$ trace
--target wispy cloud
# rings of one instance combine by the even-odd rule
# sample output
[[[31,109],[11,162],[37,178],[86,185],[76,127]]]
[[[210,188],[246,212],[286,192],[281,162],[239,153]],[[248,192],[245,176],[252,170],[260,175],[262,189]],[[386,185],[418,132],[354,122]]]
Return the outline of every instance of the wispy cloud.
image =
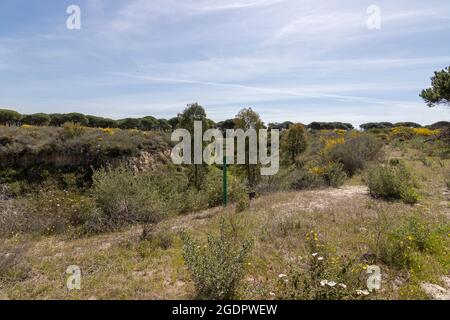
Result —
[[[192,84],[204,86],[222,87],[229,88],[243,89],[262,92],[270,94],[290,96],[294,96],[298,98],[311,98],[318,99],[322,98],[339,101],[348,102],[353,102],[388,105],[400,107],[418,107],[417,103],[405,101],[397,101],[378,99],[374,99],[355,96],[326,93],[324,91],[338,92],[343,91],[355,91],[346,86],[319,86],[293,89],[283,88],[276,88],[253,86],[237,84],[201,81],[190,79],[165,78],[152,76],[139,76],[131,74],[122,74],[118,73],[112,75],[132,78],[146,81],[167,83],[188,84]],[[369,89],[374,89],[373,84]],[[382,84],[387,86],[390,84]],[[368,87],[363,89],[368,89]]]
[[[444,40],[450,36],[449,14],[450,2],[430,0],[427,4],[417,0],[377,1],[382,13],[382,30],[367,30],[367,7],[374,1],[258,0],[118,0],[78,0],[82,13],[82,30],[72,32],[65,28],[65,8],[44,3],[30,4],[24,0],[3,2],[0,38],[0,104],[26,111],[80,111],[108,116],[145,115],[168,116],[176,114],[185,104],[196,100],[205,105],[209,114],[219,120],[231,116],[244,105],[251,105],[270,121],[276,119],[305,121],[310,118],[330,120],[344,118],[348,121],[358,122],[368,118],[386,118],[416,117],[426,122],[448,117],[448,112],[440,109],[428,110],[417,94],[428,84],[432,72],[447,65],[450,60],[450,49]],[[21,1],[35,10],[24,12],[14,4]]]

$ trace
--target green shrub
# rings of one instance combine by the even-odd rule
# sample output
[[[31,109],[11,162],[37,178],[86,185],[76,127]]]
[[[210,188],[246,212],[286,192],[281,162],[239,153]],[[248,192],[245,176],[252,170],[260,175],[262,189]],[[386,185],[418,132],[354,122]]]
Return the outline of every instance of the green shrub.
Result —
[[[323,175],[325,179],[326,182],[331,186],[336,188],[342,186],[346,180],[347,179],[347,175],[343,169],[343,165],[340,163],[329,163],[328,165],[324,167],[324,170]]]
[[[223,172],[215,167],[210,167],[206,177],[204,184],[198,192],[193,192],[193,197],[199,198],[200,202],[197,200],[198,205],[194,206],[198,210],[223,205]],[[239,179],[235,177],[229,172],[228,175],[228,198],[230,202],[235,202],[238,206],[242,207],[241,211],[245,209],[249,206],[249,201],[247,191],[244,184]],[[207,203],[203,200],[205,197]]]
[[[391,129],[391,133],[392,137],[399,140],[399,141],[403,141],[412,139],[415,135],[414,131],[412,128],[406,127],[396,127]]]
[[[207,175],[205,180],[205,184],[204,188],[207,195],[208,201],[208,206],[213,207],[221,205],[223,200],[223,189],[222,172],[218,169],[214,167],[211,167]]]
[[[236,184],[233,190],[233,198],[235,201],[235,209],[236,213],[242,212],[250,207],[250,201],[249,196],[246,189],[243,185],[244,184],[237,183]]]
[[[95,205],[92,200],[88,197],[72,192],[53,189],[44,189],[39,192],[29,194],[21,199],[15,199],[8,201],[0,202],[0,209],[3,213],[0,216],[0,237],[9,237],[17,233],[32,234],[53,234],[66,232],[70,229],[75,229],[84,225],[87,221],[91,219],[96,210]]]
[[[67,122],[65,122],[63,127],[64,131],[63,131],[66,136],[70,138],[78,137],[84,134],[85,134],[86,130],[85,127],[81,126],[79,123]]]
[[[446,254],[447,248],[443,238],[448,236],[448,228],[442,232],[418,216],[408,217],[398,228],[388,232],[382,239],[379,245],[379,254],[382,261],[389,265],[409,269],[415,271],[420,271],[424,263],[423,254],[434,255]]]
[[[306,236],[308,247],[308,255],[304,265],[297,263],[291,265],[287,274],[280,274],[278,285],[278,299],[299,300],[329,300],[362,299],[365,295],[358,295],[359,288],[365,286],[360,277],[363,267],[361,264],[357,265],[352,261],[347,258],[334,255],[331,248],[325,243],[321,242],[318,238],[318,234],[314,231],[309,231]]]
[[[377,139],[365,133],[364,135],[346,138],[344,143],[336,145],[328,151],[327,156],[332,162],[341,163],[343,166],[343,170],[350,176],[367,167],[369,163],[380,158],[381,153],[382,143]]]
[[[403,202],[409,204],[413,204],[417,203],[420,199],[420,195],[417,192],[413,187],[408,187],[404,188],[401,188],[400,191],[400,196]]]
[[[123,165],[116,168],[101,169],[94,172],[93,177],[92,193],[100,212],[101,216],[96,219],[105,223],[105,228],[115,228],[124,225],[138,222],[149,223],[155,223],[169,215],[202,210],[222,203],[222,183],[217,172],[212,171],[211,178],[201,191],[191,187],[187,176],[171,167],[161,167],[151,172],[134,172]]]
[[[325,180],[322,175],[318,175],[313,173],[308,170],[304,169],[295,169],[291,174],[290,178],[291,182],[290,184],[291,188],[298,190],[319,188],[327,184]]]
[[[407,168],[401,162],[396,165],[379,165],[372,168],[368,174],[368,183],[369,191],[372,196],[377,198],[394,199],[401,199],[406,203],[413,204],[419,201],[419,196],[414,187],[415,182],[413,177]]]
[[[187,267],[191,274],[196,290],[198,299],[223,300],[235,298],[237,288],[244,274],[245,265],[252,243],[249,239],[240,243],[226,224],[223,218],[220,225],[220,232],[218,236],[210,234],[208,236],[207,244],[203,246],[192,240],[188,234],[182,234],[183,246],[183,256]]]
[[[256,190],[257,194],[267,194],[279,191],[289,190],[292,186],[291,176],[293,170],[293,166],[285,168],[281,167],[279,171],[276,175],[270,176],[262,176],[260,182],[257,186],[255,190]]]
[[[282,135],[282,139],[281,144],[283,152],[285,153],[292,163],[294,163],[297,156],[306,150],[307,146],[307,139],[305,127],[303,125],[298,123],[299,124],[292,124]]]
[[[144,151],[156,155],[153,161],[157,164],[167,159],[164,152],[169,148],[169,141],[167,135],[156,132],[149,132],[114,129],[116,130],[103,130],[83,127],[78,124],[66,123],[64,127],[0,127],[0,168],[10,168],[6,171],[0,170],[0,182],[13,182],[19,180],[38,181],[42,180],[41,173],[47,170],[51,177],[56,179],[60,174],[69,173],[76,173],[84,177],[84,180],[90,182],[92,172],[91,167],[98,168],[119,162],[127,157],[138,157]]]
[[[186,213],[198,211],[208,208],[208,204],[210,201],[206,192],[200,191],[193,188],[188,188],[183,195],[183,199],[180,203],[181,207],[180,209],[180,213]]]
[[[160,221],[167,213],[167,208],[163,202],[155,180],[147,173],[134,173],[123,165],[117,168],[108,170],[102,169],[95,171],[93,175],[93,180],[92,193],[97,205],[101,211],[106,228],[116,228],[128,224],[138,222],[146,222],[150,223]]]
[[[264,241],[272,241],[277,238],[285,238],[289,236],[293,236],[298,237],[298,235],[302,230],[305,226],[302,220],[297,217],[288,216],[280,215],[274,215],[272,218],[267,220],[263,226],[261,226],[259,234],[259,238]]]
[[[142,232],[140,238],[141,241],[147,241],[151,243],[155,247],[161,248],[165,250],[170,248],[173,244],[173,239],[172,234],[168,228],[164,228],[161,230],[155,230],[155,226],[152,224],[144,224]]]

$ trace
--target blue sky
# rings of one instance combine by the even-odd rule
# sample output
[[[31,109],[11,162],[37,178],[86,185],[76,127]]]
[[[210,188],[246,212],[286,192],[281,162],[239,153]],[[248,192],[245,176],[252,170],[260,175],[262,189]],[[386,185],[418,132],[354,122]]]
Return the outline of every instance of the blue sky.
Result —
[[[343,0],[338,1],[294,0],[5,0],[0,1],[0,107],[14,109],[23,113],[46,112],[77,112],[117,118],[151,115],[170,118],[183,109],[186,104],[197,101],[204,106],[209,117],[217,121],[233,117],[241,108],[250,106],[260,114],[265,122],[284,121],[344,121],[356,124],[372,121],[414,121],[426,124],[450,118],[449,107],[428,108],[418,96],[421,89],[429,86],[432,72],[450,65],[450,4],[448,0],[409,1]],[[66,29],[67,7],[76,3],[81,9],[81,30]],[[371,4],[381,8],[381,30],[369,30],[365,24],[369,16],[366,11]]]

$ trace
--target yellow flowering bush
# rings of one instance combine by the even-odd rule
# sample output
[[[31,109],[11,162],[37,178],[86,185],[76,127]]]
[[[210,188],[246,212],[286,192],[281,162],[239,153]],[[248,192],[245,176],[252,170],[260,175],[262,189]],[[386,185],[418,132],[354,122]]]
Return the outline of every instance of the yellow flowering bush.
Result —
[[[312,167],[307,171],[311,174],[319,177],[323,180],[325,184],[334,187],[338,187],[342,185],[345,181],[347,177],[346,173],[343,170],[343,164],[331,162],[323,166],[316,166]]]
[[[419,128],[399,127],[395,127],[390,130],[391,135],[395,138],[411,139],[416,136],[428,137],[431,136],[439,134],[440,130],[433,130],[426,128]]]
[[[362,134],[361,132],[354,130],[353,130],[349,132],[349,137],[352,138],[356,138],[361,136]]]
[[[345,142],[345,138],[340,136],[338,137],[332,137],[324,138],[326,137],[321,137],[321,140],[324,145],[324,150],[327,151],[332,150],[335,146],[346,143]]]
[[[318,175],[322,175],[324,173],[324,169],[318,166],[315,166],[311,168],[310,167],[309,172],[312,174]]]
[[[387,264],[405,268],[411,271],[421,271],[422,263],[423,256],[439,256],[445,259],[448,255],[447,245],[445,241],[445,235],[450,225],[443,225],[438,228],[426,222],[419,216],[413,216],[405,219],[399,227],[389,232],[380,242],[379,250],[381,259]]]
[[[346,134],[347,132],[346,130],[340,129],[336,129],[333,131],[337,134],[342,136]]]
[[[306,240],[309,241],[318,241],[318,233],[316,231],[312,230],[306,234]]]
[[[392,137],[396,138],[405,139],[409,139],[413,138],[415,134],[412,128],[404,127],[395,127],[390,130]]]
[[[105,134],[109,135],[113,135],[117,130],[118,129],[110,128],[101,128],[100,131]]]
[[[426,137],[436,135],[440,133],[440,130],[433,130],[426,128],[414,128],[412,129],[415,134],[416,135],[420,136],[424,136]]]

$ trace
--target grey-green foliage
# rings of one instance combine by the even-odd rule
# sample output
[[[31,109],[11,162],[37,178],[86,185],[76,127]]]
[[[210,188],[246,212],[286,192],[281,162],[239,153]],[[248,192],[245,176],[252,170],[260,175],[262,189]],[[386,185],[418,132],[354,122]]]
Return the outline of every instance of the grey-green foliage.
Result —
[[[407,268],[411,270],[419,271],[423,262],[420,258],[420,254],[425,254],[430,256],[443,257],[442,261],[444,265],[448,262],[447,244],[448,234],[450,230],[450,223],[436,225],[428,222],[418,215],[405,218],[400,225],[382,234],[378,246],[379,256],[382,261],[388,265],[403,268]]]
[[[124,224],[136,222],[148,222],[150,223],[159,221],[172,211],[179,211],[177,207],[181,202],[182,191],[186,186],[187,181],[183,181],[182,177],[177,176],[166,172],[154,173],[136,173],[124,166],[113,169],[101,169],[93,173],[93,183],[92,192],[97,205],[101,211],[105,223],[113,228]]]
[[[214,167],[210,167],[207,174],[204,185],[202,187],[201,193],[204,193],[207,199],[207,203],[208,207],[218,206],[223,204],[223,172],[219,169]],[[228,199],[230,202],[234,202],[238,205],[239,203],[246,207],[245,202],[249,203],[248,202],[248,196],[246,188],[243,182],[241,181],[235,176],[228,172]]]
[[[290,300],[350,300],[364,298],[356,294],[356,290],[359,290],[364,284],[358,273],[348,272],[356,266],[357,261],[346,256],[336,256],[334,247],[317,239],[318,234],[312,231],[307,234],[307,240],[308,256],[300,263],[291,263],[286,275],[280,275],[279,280],[277,294],[277,299]]]
[[[301,168],[302,169],[297,169],[292,172],[289,178],[291,182],[290,188],[298,190],[309,189],[319,188],[327,184],[323,176],[317,175],[312,173],[308,170]]]
[[[368,163],[378,159],[381,154],[382,143],[372,136],[365,135],[346,139],[343,144],[339,144],[330,150],[328,156],[331,161],[341,163],[345,172],[350,176],[367,167]]]
[[[242,183],[236,182],[234,186],[232,191],[233,199],[235,202],[235,209],[236,213],[242,212],[250,207],[250,201],[249,196],[245,187]]]
[[[342,186],[345,182],[347,178],[347,174],[345,172],[341,163],[331,163],[324,167],[324,171],[323,175],[327,184],[331,186],[336,188]]]
[[[245,263],[252,247],[252,241],[248,239],[240,241],[236,238],[231,229],[222,218],[220,225],[220,231],[218,235],[208,234],[207,245],[202,245],[191,239],[189,235],[185,233],[182,234],[183,246],[183,256],[187,267],[191,274],[196,290],[197,298],[201,299],[220,300],[230,299],[234,298],[239,284],[244,274],[245,267]]]
[[[383,165],[383,164],[375,166],[369,171],[368,178],[368,185],[370,194],[375,197],[389,199],[400,199],[407,203],[413,204],[419,200],[419,196],[414,188],[415,182],[413,176],[401,161],[400,163],[394,165],[390,164]]]

